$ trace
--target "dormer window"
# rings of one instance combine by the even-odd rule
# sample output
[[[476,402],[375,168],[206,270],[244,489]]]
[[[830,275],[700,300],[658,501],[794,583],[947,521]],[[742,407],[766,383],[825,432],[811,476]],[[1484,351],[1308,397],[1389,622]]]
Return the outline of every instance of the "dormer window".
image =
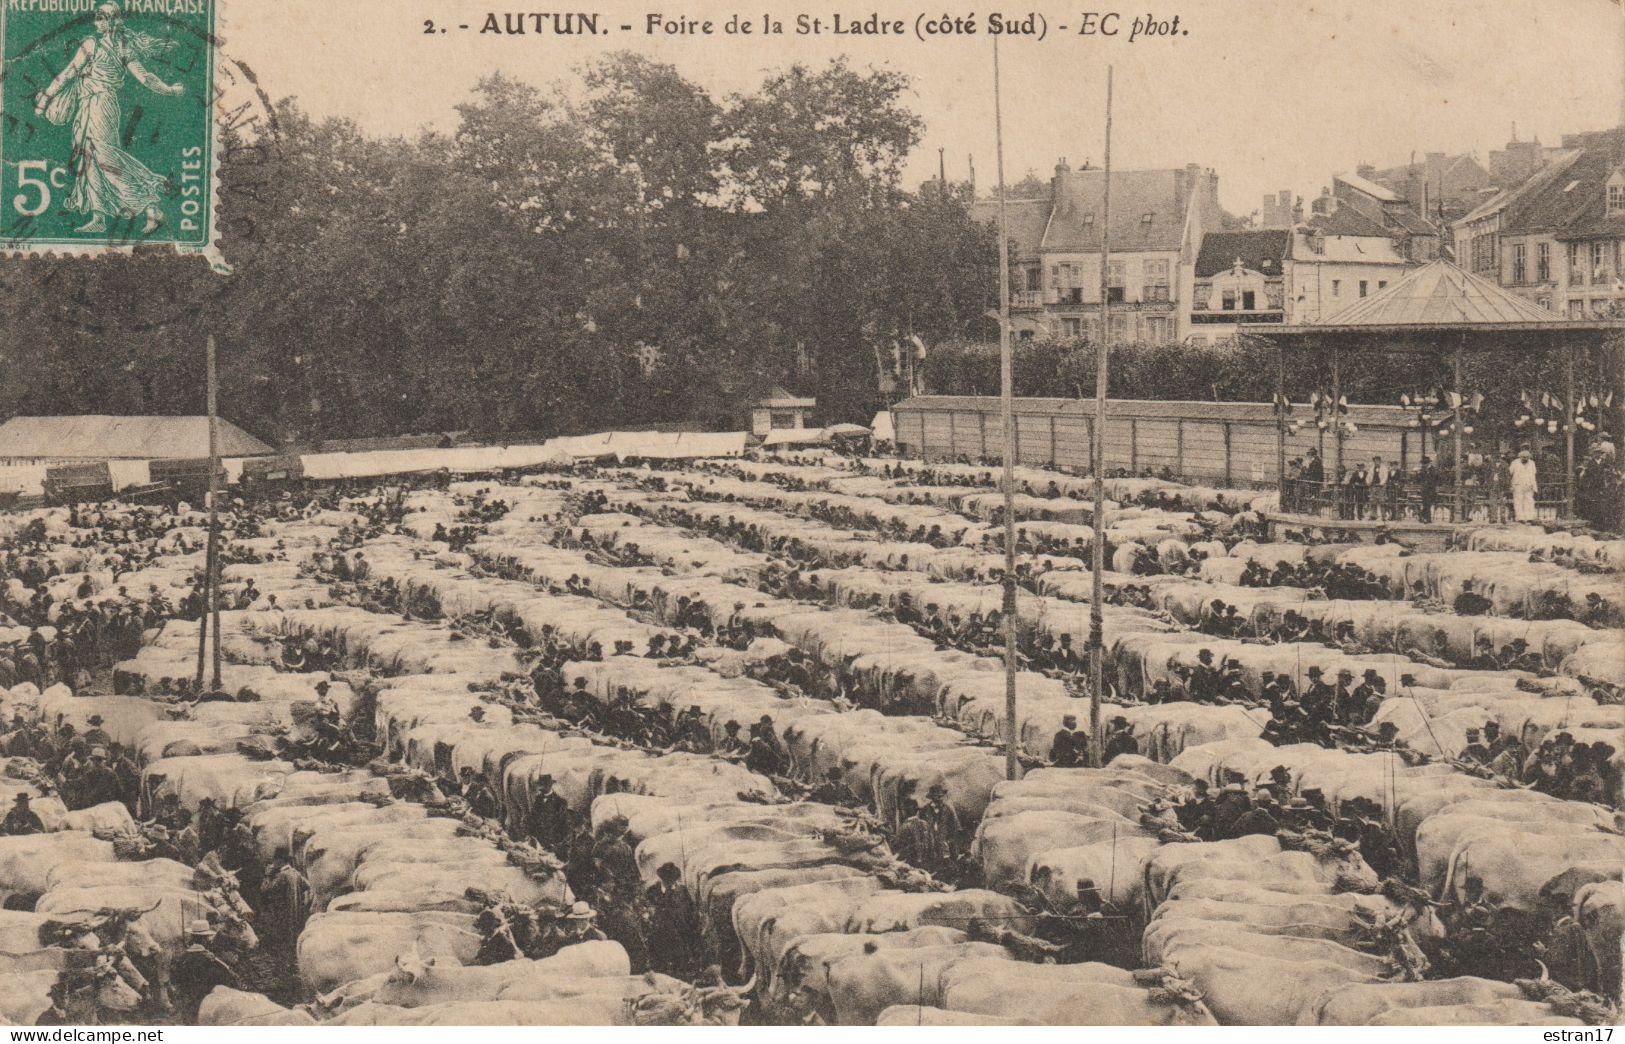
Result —
[[[1145,212],[1142,217],[1142,225],[1146,225],[1148,226],[1152,224],[1154,220],[1154,212]]]
[[[1607,182],[1607,211],[1610,215],[1625,213],[1625,171],[1616,171]]]
[[[1094,212],[1091,210],[1085,212],[1083,216],[1083,224],[1086,226],[1092,226],[1095,221],[1095,217]]]

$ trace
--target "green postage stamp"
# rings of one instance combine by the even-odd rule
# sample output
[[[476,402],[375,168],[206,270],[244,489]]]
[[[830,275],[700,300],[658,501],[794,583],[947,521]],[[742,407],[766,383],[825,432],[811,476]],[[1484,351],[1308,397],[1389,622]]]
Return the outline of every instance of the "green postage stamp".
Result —
[[[0,187],[0,251],[98,253],[146,244],[170,244],[183,251],[213,253],[216,189],[215,0],[0,0],[0,157],[4,182]]]

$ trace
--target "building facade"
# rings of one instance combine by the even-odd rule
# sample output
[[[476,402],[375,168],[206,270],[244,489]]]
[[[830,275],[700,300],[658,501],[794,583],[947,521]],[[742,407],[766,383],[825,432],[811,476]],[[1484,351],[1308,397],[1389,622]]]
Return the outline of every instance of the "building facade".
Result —
[[[1340,218],[1335,215],[1293,228],[1207,233],[1194,267],[1188,340],[1216,344],[1234,338],[1253,325],[1318,322],[1397,281],[1414,266],[1391,237],[1362,220],[1350,220],[1351,211]]]
[[[1188,335],[1194,264],[1205,232],[1221,228],[1225,219],[1216,198],[1217,175],[1196,165],[1173,169],[1112,173],[1110,251],[1104,287],[1110,304],[1107,329],[1101,330],[1101,307],[1105,174],[1095,167],[1073,171],[1063,160],[1056,168],[1047,197],[1006,201],[1012,271],[1011,321],[1018,338],[1055,337],[1106,338],[1113,343],[1178,341]],[[980,201],[972,208],[976,219],[997,222],[998,201]]]
[[[1461,265],[1567,318],[1617,317],[1625,311],[1625,160],[1625,127],[1610,131],[1564,136],[1562,148],[1544,153],[1549,158],[1536,171],[1452,225],[1453,248]]]

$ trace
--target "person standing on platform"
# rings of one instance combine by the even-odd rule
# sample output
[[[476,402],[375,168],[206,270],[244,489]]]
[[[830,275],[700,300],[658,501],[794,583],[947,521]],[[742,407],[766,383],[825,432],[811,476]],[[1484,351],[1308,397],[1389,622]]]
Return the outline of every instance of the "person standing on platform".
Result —
[[[1530,451],[1524,447],[1508,468],[1514,520],[1518,522],[1536,522],[1535,500],[1537,487],[1537,468]]]

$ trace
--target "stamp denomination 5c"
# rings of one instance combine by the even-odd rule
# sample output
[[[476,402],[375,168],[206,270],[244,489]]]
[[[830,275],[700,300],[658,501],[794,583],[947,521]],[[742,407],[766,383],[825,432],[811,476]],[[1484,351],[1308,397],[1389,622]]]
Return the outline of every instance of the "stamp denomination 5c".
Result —
[[[144,244],[171,244],[182,250],[209,251],[213,245],[216,145],[214,112],[215,0],[0,0],[0,162],[0,249],[92,253]]]

